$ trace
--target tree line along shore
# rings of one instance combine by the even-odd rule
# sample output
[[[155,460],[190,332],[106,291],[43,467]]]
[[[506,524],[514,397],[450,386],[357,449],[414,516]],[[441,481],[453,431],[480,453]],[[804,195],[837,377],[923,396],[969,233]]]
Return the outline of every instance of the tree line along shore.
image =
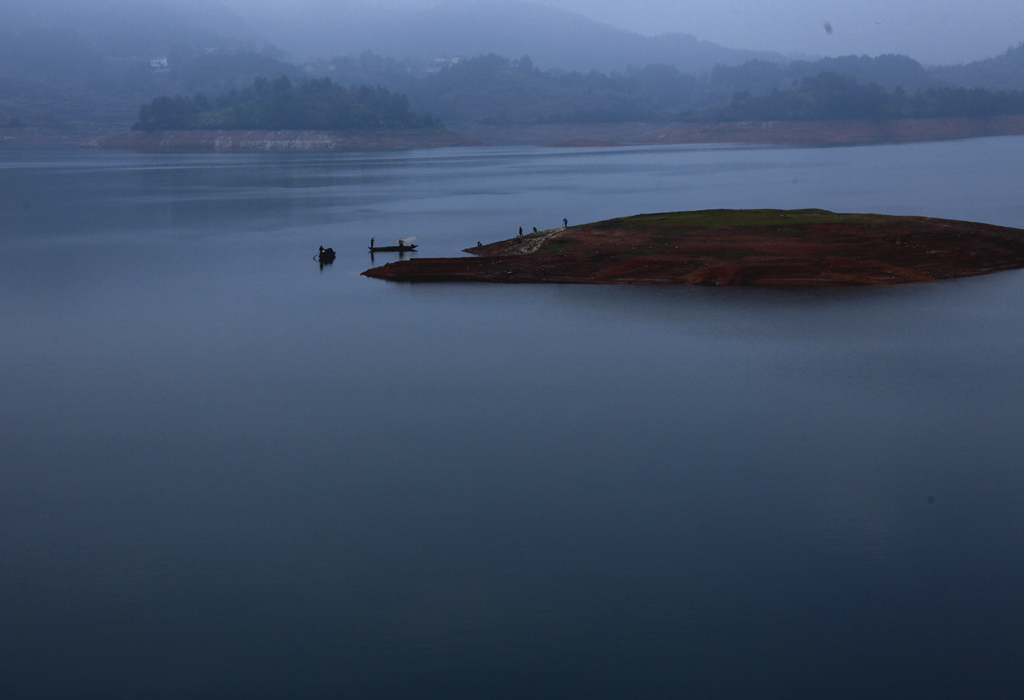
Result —
[[[937,86],[898,57],[849,60],[827,59],[788,73],[760,60],[734,68],[716,67],[709,86],[699,87],[697,78],[665,65],[606,75],[593,71],[588,74],[541,71],[526,58],[514,62],[495,56],[480,56],[416,78],[391,61],[362,57],[363,72],[347,61],[339,74],[378,80],[344,87],[342,82],[326,78],[257,77],[249,85],[210,96],[201,91],[192,96],[160,96],[140,107],[136,130],[204,129],[299,129],[438,128],[443,122],[491,125],[596,124],[639,122],[655,124],[766,121],[878,120],[948,118],[988,118],[1024,114],[1024,90],[996,90],[980,87]]]
[[[272,79],[260,75],[246,85],[214,94],[162,95],[140,106],[134,132],[249,132],[251,137],[198,135],[155,138],[139,135],[102,139],[97,145],[114,148],[188,150],[190,141],[197,150],[366,148],[516,142],[563,146],[719,142],[831,144],[924,140],[1024,133],[1024,90],[998,90],[937,85],[935,77],[906,56],[852,57],[779,65],[756,60],[734,67],[716,66],[705,82],[669,66],[651,66],[609,74],[540,70],[526,57],[517,61],[489,55],[458,62],[422,75],[405,63],[368,54],[336,60],[329,65],[339,80],[285,72]],[[332,138],[311,139],[306,132],[331,132]],[[276,132],[276,137],[257,137],[256,132]],[[379,138],[400,133],[404,138]],[[1020,49],[1006,53],[1016,59]]]

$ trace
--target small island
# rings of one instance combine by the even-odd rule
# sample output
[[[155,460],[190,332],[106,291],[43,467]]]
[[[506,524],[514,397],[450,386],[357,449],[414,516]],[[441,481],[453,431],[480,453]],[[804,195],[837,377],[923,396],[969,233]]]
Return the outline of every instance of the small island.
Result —
[[[819,209],[708,210],[638,215],[564,228],[552,229],[468,249],[475,257],[449,258],[414,258],[366,270],[362,275],[392,281],[463,281],[525,283],[644,284],[687,284],[717,286],[819,287],[902,284],[981,275],[1024,267],[1024,230],[978,223],[922,217],[835,213]]]

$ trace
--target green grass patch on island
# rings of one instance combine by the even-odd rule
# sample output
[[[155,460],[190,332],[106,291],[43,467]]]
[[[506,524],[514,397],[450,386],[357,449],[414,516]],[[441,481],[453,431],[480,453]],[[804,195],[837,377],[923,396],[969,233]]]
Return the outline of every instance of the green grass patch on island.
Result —
[[[740,228],[778,228],[787,235],[804,235],[799,226],[826,225],[872,226],[885,225],[883,217],[866,214],[841,214],[819,209],[788,210],[768,209],[739,210],[735,209],[714,209],[657,214],[645,214],[608,220],[594,225],[601,229],[644,230],[655,234],[670,235],[677,232],[692,230],[726,230]]]
[[[575,248],[579,245],[579,241],[568,238],[556,238],[541,247],[540,251],[545,253],[564,252]]]

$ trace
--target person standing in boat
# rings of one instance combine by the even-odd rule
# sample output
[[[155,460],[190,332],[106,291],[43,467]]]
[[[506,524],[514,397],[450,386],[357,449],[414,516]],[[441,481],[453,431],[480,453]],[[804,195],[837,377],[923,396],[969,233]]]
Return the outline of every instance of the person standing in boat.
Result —
[[[371,243],[370,247],[372,250],[375,246],[374,245],[375,237],[371,237]]]

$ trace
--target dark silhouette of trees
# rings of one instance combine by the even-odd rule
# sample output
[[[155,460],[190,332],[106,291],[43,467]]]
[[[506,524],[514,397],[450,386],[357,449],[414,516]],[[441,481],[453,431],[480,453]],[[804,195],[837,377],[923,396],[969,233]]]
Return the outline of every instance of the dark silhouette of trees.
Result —
[[[621,73],[541,71],[527,55],[516,61],[492,54],[467,59],[419,77],[408,88],[409,97],[416,103],[448,120],[500,125],[574,122],[579,123],[642,121],[667,122],[691,103],[697,79],[668,65],[650,65],[643,68],[630,68]]]
[[[874,83],[863,85],[851,76],[825,72],[814,76],[804,77],[794,89],[784,90],[776,88],[766,95],[754,97],[747,91],[737,92],[730,103],[720,107],[681,114],[682,121],[713,122],[756,121],[871,120],[901,118],[965,117],[980,118],[1024,113],[1024,91],[1001,92],[978,89],[950,88],[931,88],[910,93],[899,87],[890,92]]]
[[[139,109],[138,121],[132,129],[146,131],[212,129],[235,130],[343,130],[376,131],[394,129],[434,129],[442,127],[433,117],[411,113],[405,95],[394,94],[381,87],[355,86],[346,89],[334,83],[328,78],[302,80],[296,86],[286,75],[272,80],[257,78],[250,87],[240,91],[232,90],[211,100],[201,92],[193,97],[159,97]]]
[[[699,104],[701,87],[693,77],[671,67],[654,65],[613,74],[543,71],[535,67],[528,56],[516,61],[491,55],[466,60],[418,77],[407,74],[409,93],[421,108],[449,118],[489,124],[598,123],[683,120],[699,122],[829,120],[871,120],[905,118],[965,117],[978,118],[1024,113],[1024,92],[938,87],[910,91],[899,85],[891,91],[873,82],[865,84],[852,75],[825,71],[792,82],[783,81],[768,91],[737,89],[731,100],[679,114],[690,105]],[[191,97],[159,97],[139,108],[136,130],[343,130],[370,131],[435,129],[441,126],[437,119],[412,112],[407,97],[379,86],[342,87],[328,78],[303,78],[296,81],[284,75],[273,79],[258,77],[246,88],[224,92],[212,100],[200,92]],[[730,84],[764,85],[779,77],[779,68],[763,62],[751,62],[738,69],[717,69],[712,78],[721,87]],[[864,70],[886,68],[890,63],[913,72],[899,57],[848,60]],[[372,67],[372,56],[362,56],[361,65]],[[397,66],[384,63],[382,67],[400,74]]]

